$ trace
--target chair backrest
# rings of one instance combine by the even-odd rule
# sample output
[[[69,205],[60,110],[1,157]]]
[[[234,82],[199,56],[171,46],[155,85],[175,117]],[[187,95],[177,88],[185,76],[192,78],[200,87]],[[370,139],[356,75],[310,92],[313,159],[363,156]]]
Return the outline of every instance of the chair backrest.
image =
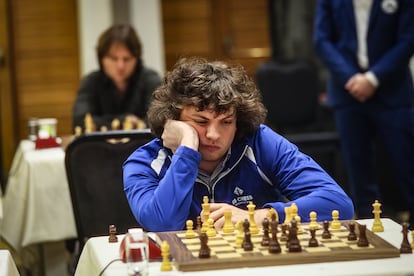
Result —
[[[267,123],[275,129],[281,132],[286,132],[289,128],[302,127],[313,122],[316,118],[318,107],[318,77],[316,68],[311,62],[304,59],[280,60],[273,59],[264,62],[258,66],[256,73],[256,81],[263,98],[263,102],[268,110]]]
[[[82,135],[74,140],[67,146],[65,160],[68,181],[76,224],[78,239],[82,248],[86,240],[90,237],[101,235],[108,235],[108,227],[112,224],[116,226],[118,233],[123,233],[127,232],[128,228],[139,226],[131,211],[123,189],[123,179],[122,164],[135,149],[153,139],[154,137],[149,130],[132,130],[130,131],[120,131],[98,132]]]

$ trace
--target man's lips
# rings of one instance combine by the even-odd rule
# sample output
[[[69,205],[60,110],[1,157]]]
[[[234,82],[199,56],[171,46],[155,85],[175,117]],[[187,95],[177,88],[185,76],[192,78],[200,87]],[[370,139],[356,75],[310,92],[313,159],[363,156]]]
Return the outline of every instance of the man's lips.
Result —
[[[220,149],[220,147],[216,145],[202,145],[202,148],[207,150],[210,151],[215,151]]]

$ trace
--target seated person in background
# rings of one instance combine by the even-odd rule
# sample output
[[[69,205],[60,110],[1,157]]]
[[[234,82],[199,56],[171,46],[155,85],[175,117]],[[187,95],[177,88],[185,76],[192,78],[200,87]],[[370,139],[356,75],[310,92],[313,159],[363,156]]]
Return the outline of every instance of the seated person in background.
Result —
[[[339,210],[340,219],[352,219],[354,212],[352,201],[338,184],[310,157],[300,152],[296,146],[263,124],[267,112],[262,102],[260,94],[254,83],[240,66],[231,66],[221,62],[209,62],[200,58],[181,59],[155,92],[147,115],[149,125],[157,138],[133,152],[123,165],[124,181],[124,189],[132,211],[140,224],[149,231],[162,231],[181,230],[185,228],[186,220],[191,219],[195,222],[201,211],[203,196],[208,196],[210,203],[210,217],[214,219],[216,228],[220,229],[224,223],[223,211],[231,209],[233,224],[248,217],[247,206],[251,200],[256,206],[255,215],[256,224],[260,225],[271,207],[278,212],[280,222],[284,220],[284,207],[296,203],[301,221],[309,221],[309,213],[313,211],[317,212],[318,220],[332,220],[332,210]]]
[[[111,123],[114,119],[118,119],[122,123],[127,118],[135,125],[140,121],[144,120],[153,91],[159,86],[161,79],[158,73],[144,66],[141,56],[142,49],[140,41],[134,29],[128,25],[114,25],[101,34],[98,41],[97,49],[97,53],[100,69],[85,76],[81,83],[73,109],[73,121],[74,127],[79,126],[84,127],[84,118],[87,113],[91,114],[97,130],[104,126],[111,130]]]

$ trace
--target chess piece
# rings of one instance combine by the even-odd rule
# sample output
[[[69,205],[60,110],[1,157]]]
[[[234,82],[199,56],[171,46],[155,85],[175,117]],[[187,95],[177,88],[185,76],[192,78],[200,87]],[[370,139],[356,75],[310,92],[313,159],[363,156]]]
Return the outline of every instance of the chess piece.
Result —
[[[109,225],[109,233],[108,242],[110,243],[114,243],[118,242],[118,237],[116,236],[117,232],[116,226],[114,225]]]
[[[296,218],[297,215],[298,217],[298,208],[296,204],[297,203],[292,203],[290,207],[290,218],[291,220]]]
[[[359,230],[359,235],[357,243],[358,247],[367,247],[369,246],[369,242],[366,235],[366,225],[364,224],[358,224]]]
[[[253,244],[251,240],[250,225],[250,224],[248,220],[249,219],[245,219],[243,223],[244,234],[244,238],[242,243],[242,247],[244,250],[245,251],[252,251],[253,249]]]
[[[201,217],[199,216],[197,216],[196,221],[196,228],[199,233],[201,230],[202,224]]]
[[[116,118],[111,122],[111,129],[114,130],[120,130],[121,126],[120,120]]]
[[[87,112],[84,118],[85,133],[95,132],[94,131],[96,130],[96,126],[94,122],[91,114]]]
[[[266,215],[266,217],[270,220],[275,220],[279,221],[279,217],[277,212],[274,208],[270,208]]]
[[[285,207],[285,215],[286,215],[284,223],[288,225],[290,224],[291,220],[295,218],[296,215],[298,215],[298,209],[296,203],[292,203],[289,207]]]
[[[191,220],[187,220],[186,223],[186,230],[185,237],[188,239],[194,238],[196,235],[194,230],[193,229],[193,221]]]
[[[266,217],[265,217],[262,224],[263,234],[263,235],[261,243],[262,246],[269,246],[270,241],[269,232],[269,224],[270,226],[269,219]]]
[[[288,239],[289,243],[289,247],[288,245],[289,252],[301,252],[302,250],[299,239],[298,240],[297,233],[297,223],[295,219],[292,219],[291,224],[289,231],[289,235]]]
[[[225,210],[224,213],[224,217],[225,219],[223,227],[223,232],[226,233],[233,233],[234,231],[234,226],[231,219],[232,215],[231,210]]]
[[[200,243],[199,258],[210,258],[210,254],[211,250],[209,246],[208,245],[208,237],[206,233],[203,232],[199,234]]]
[[[208,222],[207,222],[209,218],[210,212],[210,205],[208,196],[203,196],[202,210],[202,214],[201,212],[203,218],[202,221],[203,221],[201,229],[201,232],[206,232],[208,229]]]
[[[410,244],[408,240],[408,228],[409,224],[405,222],[401,224],[402,225],[403,241],[402,241],[400,249],[400,253],[404,254],[411,253],[413,252]]]
[[[323,228],[322,239],[331,239],[331,234],[329,230],[330,223],[328,222],[330,221],[324,221],[323,224]]]
[[[347,237],[347,240],[350,241],[355,241],[357,240],[357,236],[355,232],[355,223],[353,222],[351,222],[348,224],[349,228],[349,233]]]
[[[412,239],[411,248],[414,249],[414,231],[411,231]]]
[[[140,130],[141,129],[145,129],[147,127],[146,124],[143,119],[138,118],[136,122],[136,129]]]
[[[107,132],[108,130],[107,126],[104,126],[104,125],[100,127],[100,131],[103,132]]]
[[[123,124],[123,130],[132,130],[133,128],[133,122],[131,117],[130,116],[126,116],[124,120],[122,126]]]
[[[170,247],[167,241],[164,240],[161,246],[161,248],[162,262],[160,267],[160,271],[172,271],[172,267],[171,263],[169,259],[170,253]]]
[[[374,232],[383,232],[384,230],[380,217],[380,215],[382,212],[380,208],[381,208],[381,203],[378,202],[378,200],[374,200],[376,201],[372,204],[373,208],[374,220],[371,231],[372,230]]]
[[[236,236],[236,242],[235,240],[236,247],[241,247],[244,239],[243,222],[244,221],[238,221],[236,224],[236,228],[238,232]]]
[[[80,126],[76,126],[74,130],[74,135],[75,137],[79,137],[82,133],[82,128]]]
[[[254,218],[255,214],[255,209],[256,205],[255,205],[251,202],[247,205],[249,217],[250,231],[251,234],[254,235],[259,233],[259,230]]]
[[[215,237],[217,233],[214,227],[214,220],[211,218],[210,217],[207,221],[207,229],[206,233],[208,237]]]
[[[337,210],[333,210],[332,213],[332,220],[331,225],[330,225],[332,230],[339,230],[341,228],[341,224],[339,220],[339,211]]]
[[[282,241],[287,241],[287,234],[288,226],[287,224],[283,224],[281,225],[282,231],[280,239]]]
[[[268,253],[279,253],[281,252],[281,248],[277,238],[277,233],[278,221],[274,220],[273,219],[270,223],[270,225],[272,236],[271,240],[270,240],[268,245],[269,247],[268,251],[270,252]]]
[[[319,224],[317,222],[317,213],[315,211],[311,211],[309,214],[310,221],[309,226],[309,228],[313,228],[317,230],[319,229]]]
[[[288,207],[284,207],[285,215],[285,219],[283,224],[288,225],[290,223],[291,217],[291,211],[290,207],[286,206]]]
[[[314,228],[310,228],[311,239],[310,237],[308,245],[310,247],[318,247],[318,245],[319,245],[317,240],[315,236],[316,236],[316,229]]]
[[[296,214],[295,219],[297,227],[297,234],[301,234],[303,233],[303,229],[301,223],[301,218],[298,214],[297,216]]]

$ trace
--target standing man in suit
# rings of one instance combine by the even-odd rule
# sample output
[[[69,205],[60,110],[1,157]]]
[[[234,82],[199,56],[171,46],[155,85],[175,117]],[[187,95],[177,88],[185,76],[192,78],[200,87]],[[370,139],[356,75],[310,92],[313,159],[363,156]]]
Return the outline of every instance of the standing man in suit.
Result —
[[[319,0],[316,10],[314,30],[314,47],[330,73],[327,85],[328,103],[334,110],[336,126],[338,130],[344,158],[347,167],[351,193],[356,207],[356,212],[359,217],[372,217],[372,204],[375,199],[381,199],[378,181],[375,177],[374,154],[373,144],[376,137],[380,138],[389,157],[402,191],[403,199],[410,211],[410,226],[414,228],[414,118],[413,101],[414,95],[413,82],[409,66],[409,62],[414,53],[414,0]]]

